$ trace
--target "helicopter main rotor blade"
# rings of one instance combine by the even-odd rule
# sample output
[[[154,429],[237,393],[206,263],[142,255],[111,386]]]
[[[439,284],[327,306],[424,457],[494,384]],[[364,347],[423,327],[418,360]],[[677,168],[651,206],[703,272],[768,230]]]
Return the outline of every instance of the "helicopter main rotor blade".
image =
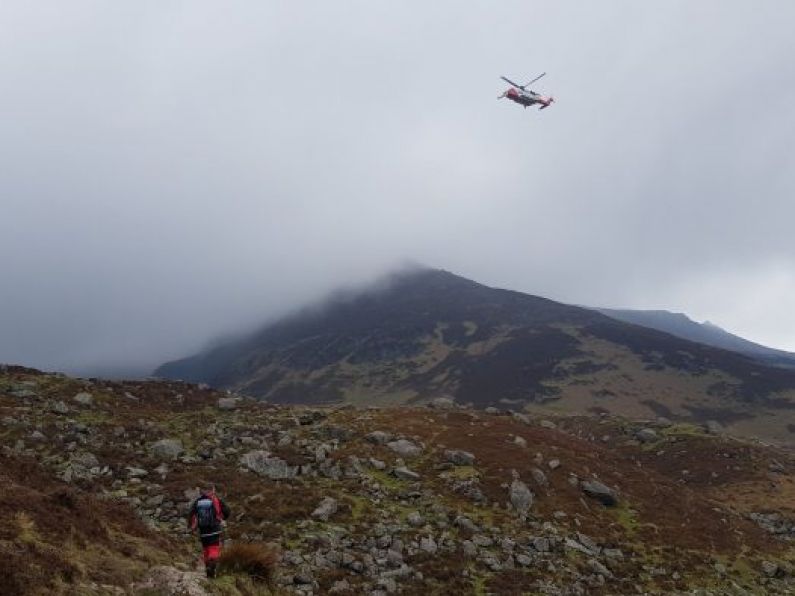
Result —
[[[546,73],[545,72],[543,73],[524,85],[524,87],[526,87],[537,81],[544,76],[545,76]]]
[[[524,87],[513,82],[506,77],[504,76],[499,77],[514,87],[524,90]]]

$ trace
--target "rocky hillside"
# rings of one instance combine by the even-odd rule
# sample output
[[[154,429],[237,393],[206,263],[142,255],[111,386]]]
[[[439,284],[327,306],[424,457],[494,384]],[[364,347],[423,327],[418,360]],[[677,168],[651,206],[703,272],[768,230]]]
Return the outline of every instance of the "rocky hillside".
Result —
[[[282,404],[416,404],[444,395],[475,407],[509,407],[518,411],[553,407],[557,412],[606,413],[640,418],[661,415],[675,421],[701,423],[711,420],[741,434],[790,443],[795,435],[795,371],[766,366],[741,354],[695,343],[658,331],[618,321],[591,310],[566,305],[530,295],[490,288],[444,271],[418,270],[398,275],[370,291],[343,296],[269,326],[246,338],[158,368],[156,376],[202,382]]]
[[[785,594],[795,590],[793,575],[795,527],[795,459],[785,450],[720,435],[698,426],[658,419],[641,422],[606,416],[541,417],[492,409],[477,411],[440,398],[423,407],[367,408],[274,405],[181,382],[120,382],[81,380],[15,367],[0,367],[0,472],[8,514],[0,530],[1,582],[8,594],[448,594]],[[182,515],[198,483],[214,481],[233,510],[228,533],[229,543],[273,543],[283,551],[275,582],[268,587],[228,572],[209,585],[194,572],[198,548],[184,532]]]
[[[671,312],[663,310],[642,310],[598,308],[597,311],[618,320],[659,330],[688,340],[707,345],[741,353],[766,364],[791,368],[795,368],[795,354],[771,348],[755,343],[733,334],[709,322],[697,323],[684,314]]]

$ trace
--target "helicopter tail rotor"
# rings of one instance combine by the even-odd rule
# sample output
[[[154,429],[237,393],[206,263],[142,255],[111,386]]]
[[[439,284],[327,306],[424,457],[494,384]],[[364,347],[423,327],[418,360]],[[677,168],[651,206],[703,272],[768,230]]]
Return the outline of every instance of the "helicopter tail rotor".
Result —
[[[555,99],[553,96],[549,96],[546,100],[546,101],[542,102],[542,106],[538,109],[541,110],[548,108],[554,101],[555,103]]]

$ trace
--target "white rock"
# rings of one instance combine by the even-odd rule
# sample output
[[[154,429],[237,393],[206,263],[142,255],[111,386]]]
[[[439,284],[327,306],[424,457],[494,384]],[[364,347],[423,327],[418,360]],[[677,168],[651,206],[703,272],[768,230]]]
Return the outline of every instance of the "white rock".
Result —
[[[430,554],[434,554],[438,551],[438,546],[436,542],[433,537],[427,536],[429,537],[422,537],[420,540],[420,549]]]
[[[546,476],[542,470],[538,468],[531,468],[531,474],[534,481],[540,486],[544,486],[544,487],[548,485],[548,481]]]
[[[217,404],[218,409],[227,411],[236,409],[238,405],[238,398],[234,397],[226,397],[218,399]]]
[[[139,478],[144,477],[148,475],[148,471],[142,468],[129,466],[125,469],[127,469],[127,473],[128,477],[133,478]]]
[[[415,527],[420,527],[424,525],[425,521],[422,515],[416,511],[412,511],[407,517],[407,522],[410,526]]]
[[[277,457],[273,457],[269,452],[262,450],[255,450],[246,453],[241,458],[240,462],[242,466],[252,471],[261,476],[273,479],[287,479],[295,477],[298,472],[298,467],[288,465],[287,462]]]
[[[184,572],[173,567],[161,566],[151,569],[144,581],[133,586],[133,591],[137,593],[142,592],[150,592],[160,594],[188,596],[209,596],[208,592],[202,587],[204,580],[203,574],[195,572]]]
[[[180,456],[185,451],[181,441],[177,439],[163,439],[152,444],[151,449],[154,456],[165,460],[173,460]]]
[[[455,403],[453,399],[445,397],[440,397],[432,400],[429,404],[429,406],[434,408],[439,409],[447,410],[455,408]]]
[[[69,413],[69,409],[67,405],[62,401],[57,401],[52,405],[51,409],[53,413],[64,415]]]
[[[533,502],[533,494],[525,483],[517,479],[514,479],[510,487],[510,501],[513,507],[522,515],[526,514]]]
[[[74,401],[84,406],[91,406],[93,403],[93,397],[91,393],[85,392],[81,392],[76,394],[73,398]]]
[[[374,444],[383,445],[387,443],[392,439],[392,435],[384,431],[377,430],[371,432],[367,435],[365,437],[366,440]]]
[[[404,466],[396,467],[393,471],[393,473],[396,477],[401,479],[415,481],[420,479],[420,475]]]
[[[314,518],[323,521],[328,521],[331,516],[338,510],[338,503],[335,498],[325,497],[311,515]]]
[[[402,457],[406,458],[415,457],[421,454],[422,448],[416,444],[406,439],[401,439],[387,443],[387,447]]]

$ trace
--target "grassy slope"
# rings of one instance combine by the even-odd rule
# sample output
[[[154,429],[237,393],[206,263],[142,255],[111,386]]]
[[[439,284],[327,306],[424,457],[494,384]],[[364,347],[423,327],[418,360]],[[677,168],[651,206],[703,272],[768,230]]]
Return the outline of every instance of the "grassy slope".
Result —
[[[81,592],[102,591],[102,585],[127,585],[152,566],[169,562],[176,556],[186,558],[184,548],[168,537],[154,532],[120,503],[99,499],[95,495],[55,480],[31,459],[0,455],[0,483],[3,487],[3,507],[8,514],[0,530],[0,584],[6,594],[49,593],[53,594],[72,593],[79,584]]]
[[[307,410],[246,403],[237,411],[218,411],[213,407],[219,394],[180,383],[100,383],[89,386],[97,403],[90,409],[74,408],[68,418],[87,424],[100,446],[92,450],[102,463],[118,471],[135,464],[152,470],[159,462],[141,449],[131,453],[111,438],[116,427],[124,426],[133,445],[144,445],[163,437],[180,437],[191,456],[213,439],[215,424],[233,436],[266,436],[271,451],[294,465],[312,462],[312,442],[327,441],[337,427],[349,431],[329,457],[345,465],[350,456],[379,458],[391,465],[394,453],[364,440],[365,433],[383,429],[424,443],[423,455],[407,463],[423,477],[419,483],[409,483],[368,467],[361,476],[336,480],[320,476],[273,482],[238,471],[239,451],[207,461],[173,462],[166,478],[157,480],[166,496],[180,501],[184,490],[204,479],[216,481],[235,511],[231,537],[278,542],[286,549],[313,553],[318,535],[340,528],[353,537],[366,535],[378,523],[400,523],[414,510],[443,525],[456,541],[469,536],[451,523],[456,515],[467,515],[478,524],[520,539],[540,532],[546,522],[562,537],[582,532],[626,554],[613,570],[618,579],[591,593],[633,593],[638,585],[654,593],[669,593],[694,587],[728,586],[732,581],[756,592],[771,589],[759,572],[761,560],[792,561],[795,553],[747,519],[748,512],[773,509],[795,518],[792,501],[783,497],[795,493],[795,464],[789,454],[774,448],[704,434],[695,427],[680,425],[661,430],[656,443],[642,446],[632,438],[637,425],[618,418],[560,418],[556,428],[470,411],[445,412],[420,408],[327,411],[316,423],[296,426],[296,418]],[[1,468],[15,514],[0,536],[0,545],[13,564],[4,568],[6,584],[63,594],[92,582],[125,586],[149,566],[165,559],[187,562],[194,546],[167,524],[156,534],[135,519],[125,503],[97,498],[100,493],[118,489],[108,478],[71,488],[53,478],[66,447],[54,441],[34,443],[26,439],[30,430],[5,423],[0,429],[5,454]],[[415,593],[515,593],[543,581],[563,585],[568,581],[565,569],[587,570],[587,559],[570,550],[556,567],[491,571],[451,550],[432,555],[416,554],[409,562],[425,576],[404,586]],[[32,420],[49,438],[56,435],[66,419],[47,410],[46,404],[86,389],[85,382],[18,371],[0,376],[0,415]],[[537,497],[527,527],[505,506],[512,469],[532,487]],[[621,491],[621,507],[609,509],[585,499],[569,477],[598,478]],[[475,454],[475,466],[449,469],[441,464],[446,448],[462,448]],[[311,521],[310,515],[322,497],[337,497],[341,508],[329,523]],[[488,503],[476,504],[455,489],[458,481],[475,478]],[[34,381],[40,398],[24,401],[1,392],[24,381]],[[343,576],[356,586],[361,577],[331,568],[317,578],[324,590]],[[545,487],[532,485],[531,467],[544,467],[550,483]],[[117,476],[128,495],[146,494],[145,487]],[[401,537],[407,543],[427,530],[406,527]],[[714,574],[715,562],[728,565],[727,577]],[[783,471],[772,475],[767,469],[772,461],[782,462]],[[562,467],[549,471],[546,461],[559,458]],[[218,589],[236,590],[226,579]],[[20,438],[26,442],[23,450],[12,448]],[[515,436],[525,439],[526,448],[515,443]],[[278,443],[287,431],[291,441]]]

